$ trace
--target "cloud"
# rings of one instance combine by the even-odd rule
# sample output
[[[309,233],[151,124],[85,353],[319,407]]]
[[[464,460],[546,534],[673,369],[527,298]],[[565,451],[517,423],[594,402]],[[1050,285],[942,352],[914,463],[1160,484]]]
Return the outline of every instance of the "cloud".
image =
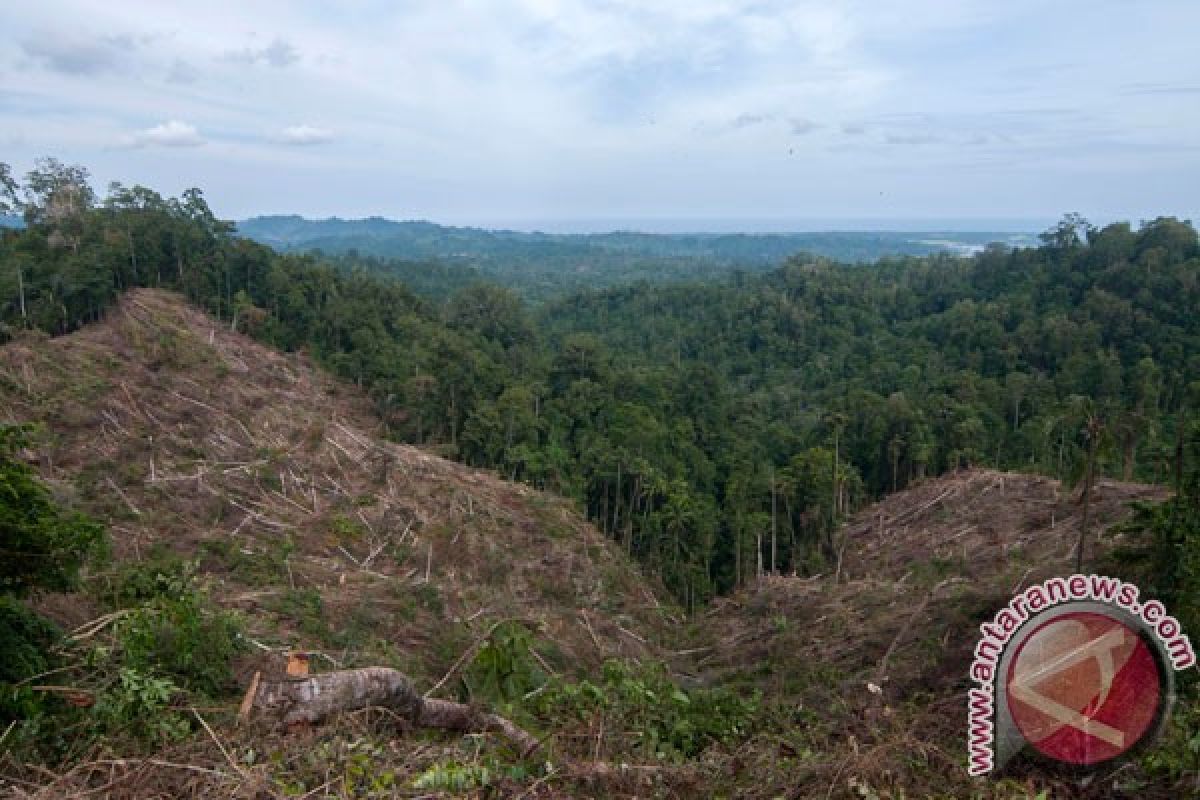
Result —
[[[1121,88],[1121,93],[1127,95],[1193,95],[1200,94],[1200,86],[1188,85],[1154,84],[1142,83],[1129,84]]]
[[[304,124],[284,128],[275,139],[279,142],[287,145],[304,146],[328,143],[333,140],[333,134],[330,130]]]
[[[276,39],[266,48],[262,51],[262,55],[266,62],[272,66],[282,68],[290,65],[299,59],[299,55],[293,46],[281,39]]]
[[[193,125],[176,120],[170,120],[163,123],[140,131],[129,137],[128,142],[131,146],[138,147],[160,146],[165,147],[193,147],[202,145],[206,142]]]
[[[93,75],[115,69],[123,49],[118,38],[100,39],[83,37],[51,31],[41,31],[21,43],[22,51],[34,62],[53,71],[69,75]],[[128,43],[131,48],[134,44],[131,38]]]
[[[285,68],[298,61],[300,56],[295,47],[284,39],[277,37],[268,45],[260,49],[248,48],[226,52],[224,56],[225,60],[239,63],[252,64],[264,63],[277,68]]]
[[[779,114],[769,113],[750,113],[746,112],[739,115],[729,122],[725,128],[735,131],[763,125],[786,122],[791,135],[801,136],[809,134],[823,127],[820,123],[803,117],[793,117],[781,118]]]
[[[774,119],[774,115],[747,113],[742,113],[735,118],[730,122],[728,127],[733,130],[738,130],[763,124]]]
[[[171,83],[184,85],[195,83],[200,75],[199,71],[189,63],[181,59],[176,58],[170,67],[166,77],[167,82]]]
[[[800,136],[806,135],[820,129],[822,125],[812,120],[800,117],[793,117],[788,120],[790,131],[793,135]]]
[[[202,184],[229,213],[285,208],[323,214],[388,213],[465,220],[499,210],[513,216],[884,215],[905,197],[915,213],[1081,208],[1110,197],[1152,217],[1166,210],[1195,219],[1200,147],[1200,85],[1189,32],[1200,23],[1200,1],[1165,0],[1146,9],[1135,26],[1123,25],[1119,4],[1100,3],[1085,16],[1026,0],[999,4],[982,0],[914,0],[901,4],[807,0],[660,0],[502,0],[487,4],[358,2],[354,13],[330,14],[276,0],[266,2],[114,3],[90,34],[85,0],[39,0],[1,9],[0,144],[19,130],[27,142],[3,147],[7,161],[28,163],[46,151],[91,160],[99,175],[172,185]],[[955,166],[987,157],[984,189],[964,198]],[[818,199],[793,191],[799,175],[831,187]],[[1153,52],[1154,58],[1113,60],[1112,52]],[[404,207],[387,186],[405,183]],[[1066,24],[1077,36],[1046,38]],[[142,148],[111,154],[101,144]],[[337,159],[313,158],[337,148]]]
[[[918,134],[888,134],[885,138],[886,143],[892,145],[919,145],[935,143],[939,140],[931,134],[916,133]]]

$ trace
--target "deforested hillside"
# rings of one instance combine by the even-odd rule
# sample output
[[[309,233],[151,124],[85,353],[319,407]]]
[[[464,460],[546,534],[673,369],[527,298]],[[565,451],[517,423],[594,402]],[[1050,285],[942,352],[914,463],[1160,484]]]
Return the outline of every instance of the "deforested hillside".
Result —
[[[572,0],[124,3],[43,0],[0,3],[0,431],[0,800],[551,800],[1200,800],[1200,5],[1200,0],[1133,3]]]
[[[1078,493],[1046,478],[974,468],[923,481],[852,515],[834,538],[839,556],[825,571],[807,577],[766,574],[686,620],[608,539],[555,497],[381,438],[371,404],[356,387],[329,378],[302,355],[277,352],[231,330],[170,292],[144,289],[127,292],[101,321],[64,336],[23,335],[0,349],[0,408],[6,421],[37,421],[42,427],[24,453],[62,501],[107,522],[113,549],[110,563],[93,565],[81,593],[40,595],[34,606],[72,634],[67,651],[87,658],[65,666],[53,689],[83,707],[50,771],[17,754],[0,758],[0,789],[15,797],[61,798],[99,792],[111,797],[463,796],[542,797],[1021,797],[1045,788],[1070,797],[1169,796],[1178,784],[1130,766],[1119,791],[1012,775],[984,787],[970,782],[963,767],[966,667],[979,625],[1023,585],[1069,570],[1082,519]],[[281,675],[286,652],[305,651],[315,672],[369,665],[394,666],[415,678],[419,689],[500,709],[530,730],[544,749],[535,759],[524,759],[493,738],[414,734],[385,711],[357,711],[314,729],[286,732],[236,727],[237,700],[253,672]],[[218,614],[233,610],[243,644],[232,661],[232,677],[207,694],[188,684],[124,723],[142,732],[105,728],[108,697],[124,690],[103,682],[105,652],[129,659],[147,598],[173,594],[189,581]],[[1092,498],[1088,567],[1107,570],[1131,501],[1162,499],[1164,489],[1100,479]],[[190,677],[210,656],[201,651],[178,672]],[[164,674],[123,668],[120,680]],[[33,736],[46,739],[25,724],[14,741]]]
[[[482,796],[1023,797],[1044,790],[1078,796],[1173,796],[1197,774],[1195,676],[1182,678],[1179,711],[1162,745],[1102,788],[1014,770],[985,785],[968,783],[963,765],[965,662],[980,623],[1022,585],[1068,570],[1087,515],[1084,566],[1135,581],[1196,628],[1200,502],[1196,303],[1200,245],[1192,224],[1169,218],[1097,228],[1070,214],[1037,247],[850,265],[797,257],[773,272],[716,285],[650,286],[578,294],[535,312],[503,286],[470,285],[434,302],[355,261],[282,254],[231,234],[195,189],[175,198],[115,184],[98,204],[85,169],[48,159],[3,189],[10,204],[20,187],[26,228],[0,233],[0,455],[0,785],[16,796],[404,796],[442,792]],[[284,665],[349,692],[341,717],[312,731],[254,728],[258,676],[282,686]],[[337,677],[361,666],[393,695],[356,695]],[[1099,533],[1141,499],[1120,547]],[[458,714],[424,725],[425,692]]]
[[[965,716],[969,663],[983,623],[1021,589],[1052,576],[1071,574],[1083,515],[1079,494],[1048,478],[976,468],[935,478],[890,496],[852,516],[840,533],[842,558],[825,573],[809,577],[769,576],[741,593],[719,600],[697,621],[698,649],[692,667],[696,681],[756,687],[794,713],[792,736],[749,741],[734,756],[746,771],[767,777],[747,797],[797,796],[952,797],[980,796],[965,771]],[[1126,538],[1113,527],[1128,518],[1131,501],[1161,499],[1166,493],[1162,488],[1103,480],[1094,492],[1085,569],[1122,573],[1111,556]],[[1082,789],[1067,782],[1055,787],[1053,796],[1172,796],[1169,788],[1143,784],[1130,768],[1130,782]]]
[[[551,668],[570,671],[594,666],[607,656],[645,654],[647,635],[669,615],[628,560],[557,498],[380,438],[378,422],[361,393],[320,373],[301,355],[279,353],[236,333],[167,292],[137,289],[126,294],[101,322],[60,338],[24,337],[0,349],[0,412],[5,420],[41,423],[33,454],[42,475],[94,516],[109,521],[116,563],[127,563],[171,553],[194,562],[221,604],[244,611],[252,639],[273,651],[294,646],[324,651],[338,665],[373,663],[388,655],[415,676],[439,676],[472,640],[500,619],[528,620],[554,648],[543,654]],[[55,599],[53,611],[68,626],[83,622],[94,610]]]

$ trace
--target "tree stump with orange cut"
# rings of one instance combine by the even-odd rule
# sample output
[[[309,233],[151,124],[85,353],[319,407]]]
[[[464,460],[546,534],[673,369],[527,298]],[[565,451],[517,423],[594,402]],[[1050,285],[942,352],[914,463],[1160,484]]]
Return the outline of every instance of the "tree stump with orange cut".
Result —
[[[285,728],[317,724],[340,713],[375,707],[386,708],[414,726],[472,733],[498,732],[515,745],[524,757],[539,749],[540,744],[536,738],[505,718],[461,703],[423,697],[405,674],[391,668],[371,667],[307,675],[307,660],[293,659],[289,665],[289,676],[279,680],[264,679],[257,673],[242,704],[242,715],[272,720]],[[303,674],[292,674],[293,669]]]

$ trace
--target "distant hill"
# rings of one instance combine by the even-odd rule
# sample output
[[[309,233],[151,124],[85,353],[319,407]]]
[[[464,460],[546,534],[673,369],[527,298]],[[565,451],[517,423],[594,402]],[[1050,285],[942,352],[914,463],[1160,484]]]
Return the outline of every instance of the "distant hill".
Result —
[[[559,255],[595,253],[619,253],[672,258],[699,258],[740,265],[774,264],[800,251],[843,261],[872,261],[887,255],[925,255],[930,253],[971,251],[995,241],[1018,245],[1034,243],[1031,234],[1000,232],[933,232],[845,231],[790,233],[649,233],[627,231],[581,234],[559,234],[445,226],[426,221],[395,221],[380,217],[347,220],[335,217],[313,221],[297,215],[258,216],[238,223],[238,233],[282,250],[320,249],[333,254],[355,249],[364,254],[404,258],[437,258],[491,261],[524,254]]]
[[[764,234],[690,233],[655,234],[624,231],[594,234],[556,234],[444,226],[426,221],[397,221],[380,218],[311,220],[294,215],[257,217],[238,222],[238,233],[282,251],[320,251],[329,254],[439,263],[471,267],[479,277],[505,284],[532,298],[591,288],[602,288],[645,280],[656,283],[686,280],[706,280],[725,275],[734,269],[761,271],[774,267],[799,252],[845,262],[870,263],[887,256],[919,256],[942,252],[960,255],[976,252],[992,241],[1018,246],[1034,243],[1031,234],[981,231],[977,233],[857,231]]]

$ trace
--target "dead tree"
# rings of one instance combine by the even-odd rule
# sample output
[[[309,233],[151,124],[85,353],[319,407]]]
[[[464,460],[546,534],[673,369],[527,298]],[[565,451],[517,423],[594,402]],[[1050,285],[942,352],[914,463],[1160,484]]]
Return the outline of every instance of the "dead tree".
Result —
[[[374,707],[386,708],[414,726],[472,733],[497,732],[514,744],[523,756],[531,755],[540,745],[537,739],[507,719],[461,703],[424,697],[417,691],[408,677],[397,670],[381,667],[369,667],[276,680],[264,680],[252,684],[243,705],[243,716],[251,715],[271,720],[285,727],[317,723],[340,713]]]

